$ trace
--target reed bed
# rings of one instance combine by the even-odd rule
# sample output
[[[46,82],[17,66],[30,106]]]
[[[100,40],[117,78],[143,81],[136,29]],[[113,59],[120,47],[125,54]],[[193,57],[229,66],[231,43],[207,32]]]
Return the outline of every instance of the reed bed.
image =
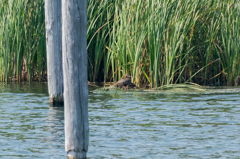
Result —
[[[36,78],[41,81],[41,79],[46,71],[45,36],[44,11],[44,4],[42,0],[31,1],[29,0],[0,0],[0,18],[1,16],[0,25],[0,77],[0,81],[7,81],[12,80],[17,81],[26,80],[30,81]]]
[[[190,82],[197,83],[201,85],[240,85],[240,22],[239,18],[240,12],[240,3],[236,0],[139,0],[115,0],[99,1],[88,0],[88,67],[88,77],[90,81],[116,81],[124,76],[124,74],[131,74],[133,82],[142,87],[148,86],[155,88],[165,85]],[[41,80],[46,69],[45,29],[44,22],[44,0],[33,1],[27,0],[23,1],[19,0],[0,0],[0,66],[1,80],[7,80],[15,78],[19,81],[23,68],[28,74],[28,80]]]
[[[107,70],[112,70],[112,73],[106,72],[112,76],[114,82],[125,74],[130,73],[133,77],[133,81],[139,85],[143,85],[150,84],[150,86],[155,88],[164,85],[187,82],[192,82],[204,85],[239,85],[240,49],[239,51],[240,41],[240,27],[239,29],[240,2],[236,1],[204,0],[151,0],[145,1],[141,0],[129,1],[115,1],[115,8],[114,19],[111,39],[106,47],[108,47],[107,53],[110,57]]]

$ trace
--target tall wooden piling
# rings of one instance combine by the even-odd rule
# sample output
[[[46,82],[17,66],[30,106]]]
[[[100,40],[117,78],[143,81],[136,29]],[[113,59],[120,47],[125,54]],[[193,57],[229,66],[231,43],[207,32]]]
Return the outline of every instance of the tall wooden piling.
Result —
[[[48,89],[49,93],[49,99],[50,103],[54,105],[59,104],[63,104],[63,80],[62,59],[62,26],[61,17],[62,19],[61,12],[61,0],[45,0],[45,16],[46,36],[47,58]]]
[[[87,7],[87,0],[62,0],[62,16],[63,24],[62,22],[63,32],[62,40],[63,42],[63,65],[64,87],[64,103],[65,125],[65,149],[70,159],[71,158],[85,158],[88,150],[89,136],[88,111],[88,95],[87,72]]]

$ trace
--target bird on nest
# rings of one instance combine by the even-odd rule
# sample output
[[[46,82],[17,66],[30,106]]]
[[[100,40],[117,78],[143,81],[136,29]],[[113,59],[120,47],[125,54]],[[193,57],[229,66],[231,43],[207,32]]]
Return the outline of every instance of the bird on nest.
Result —
[[[135,84],[131,82],[131,76],[127,74],[123,77],[126,77],[116,82],[116,84],[114,86],[116,87],[124,90],[125,89],[138,89],[138,88]]]

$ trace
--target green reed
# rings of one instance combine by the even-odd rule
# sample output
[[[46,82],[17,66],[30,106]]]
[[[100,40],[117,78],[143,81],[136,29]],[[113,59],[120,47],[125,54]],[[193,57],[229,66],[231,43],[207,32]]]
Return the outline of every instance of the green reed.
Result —
[[[240,9],[240,3],[236,0],[229,1],[213,0],[111,0],[104,1],[100,0],[88,0],[87,19],[88,17],[88,77],[90,81],[116,81],[122,78],[126,73],[131,74],[133,82],[142,87],[149,85],[154,88],[164,85],[168,85],[177,83],[192,82],[204,85],[239,85],[240,61],[240,22],[239,17]],[[19,0],[0,0],[0,72],[1,80],[7,80],[12,79],[15,75],[18,81],[25,64],[29,80],[36,78],[40,80],[46,68],[45,28],[44,23],[44,0],[33,1],[27,0],[23,1]]]
[[[133,81],[139,85],[143,82],[148,83],[153,87],[157,87],[161,85],[191,81],[202,84],[214,84],[216,78],[224,84],[225,79],[228,82],[227,85],[232,85],[234,80],[236,85],[239,74],[239,31],[239,2],[235,1],[230,2],[226,1],[201,0],[150,0],[146,1],[136,0],[134,1],[117,1],[115,5],[114,22],[112,26],[112,39],[107,46],[111,59],[110,63],[112,72],[111,72],[114,82],[125,74],[130,73],[133,77]]]
[[[88,18],[88,28],[87,32],[88,38],[88,61],[89,59],[88,72],[90,81],[103,80],[104,72],[103,74],[104,65],[106,65],[107,61],[107,56],[109,55],[106,54],[107,50],[106,46],[108,45],[109,41],[110,34],[112,33],[112,26],[115,7],[114,4],[114,0],[102,1],[100,1],[88,0],[88,7],[87,12]]]
[[[219,16],[219,29],[220,35],[216,40],[214,43],[215,48],[221,60],[222,70],[223,75],[225,76],[228,83],[228,85],[238,85],[238,78],[240,71],[240,21],[239,17],[240,13],[240,3],[236,1],[232,1],[232,2],[227,3],[224,5],[220,3],[219,7],[218,12],[224,11],[224,15],[222,12]]]
[[[21,80],[23,66],[27,70],[23,70],[28,72],[28,80],[31,81],[36,75],[38,72],[38,77],[40,81],[44,69],[46,70],[46,62],[45,56],[42,55],[45,53],[45,37],[44,14],[44,4],[42,0],[32,1],[28,0],[24,1],[20,0],[0,0],[0,11],[1,15],[0,26],[0,56],[3,61],[0,66],[2,69],[1,76],[1,80],[6,81],[13,80]]]

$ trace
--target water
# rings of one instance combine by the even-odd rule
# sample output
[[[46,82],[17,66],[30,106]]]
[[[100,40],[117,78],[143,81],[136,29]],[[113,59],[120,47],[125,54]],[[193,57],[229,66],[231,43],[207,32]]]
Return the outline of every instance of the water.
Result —
[[[90,139],[88,155],[89,158],[182,158],[240,158],[240,96],[238,92],[231,93],[203,94],[148,94],[144,93],[132,94],[96,94],[90,91],[89,96],[89,109]],[[0,84],[0,158],[8,159],[23,158],[67,158],[64,148],[64,123],[63,108],[49,108],[46,82],[41,84],[23,85],[8,85]]]

